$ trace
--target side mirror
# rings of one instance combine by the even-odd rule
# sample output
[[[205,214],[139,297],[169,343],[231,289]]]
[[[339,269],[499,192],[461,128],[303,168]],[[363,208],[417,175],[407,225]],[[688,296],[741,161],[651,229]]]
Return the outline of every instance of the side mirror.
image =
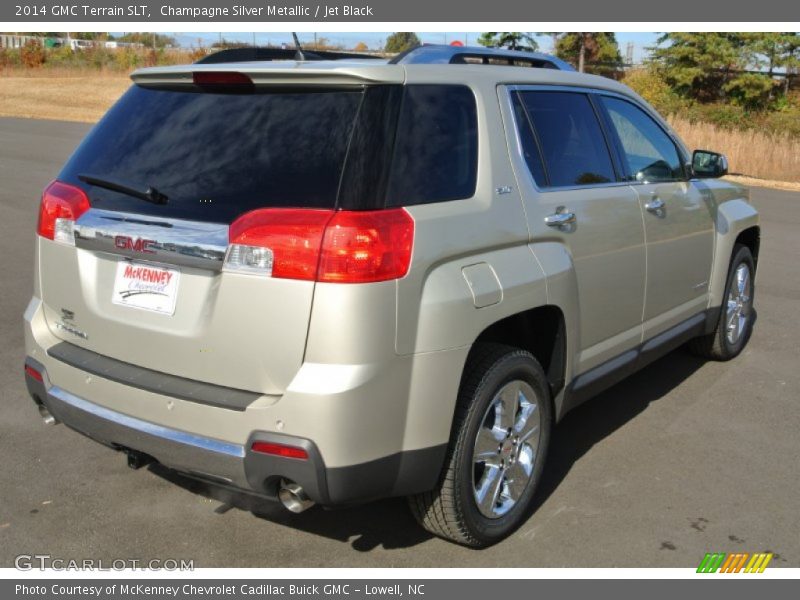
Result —
[[[704,150],[694,150],[692,160],[692,172],[694,177],[701,178],[718,178],[728,174],[728,161],[725,155],[710,151]]]

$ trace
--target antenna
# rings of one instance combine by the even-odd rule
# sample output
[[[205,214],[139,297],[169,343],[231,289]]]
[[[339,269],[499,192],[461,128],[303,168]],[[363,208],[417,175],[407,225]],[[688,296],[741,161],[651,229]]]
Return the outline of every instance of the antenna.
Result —
[[[292,34],[295,45],[297,51],[296,56],[297,60],[303,61],[306,60],[303,50],[296,32],[292,32]]]

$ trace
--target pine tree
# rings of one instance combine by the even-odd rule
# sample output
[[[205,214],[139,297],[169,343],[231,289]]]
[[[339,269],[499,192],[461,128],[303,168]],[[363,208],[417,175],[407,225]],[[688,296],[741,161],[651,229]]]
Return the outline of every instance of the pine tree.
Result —
[[[613,33],[593,32],[569,32],[558,35],[555,44],[557,56],[571,63],[581,72],[588,72],[608,76],[614,76],[619,72],[622,62],[618,44]]]
[[[486,47],[497,48],[503,48],[512,50],[527,51],[535,51],[538,47],[536,40],[530,32],[483,32],[478,39],[479,44]]]
[[[421,45],[421,42],[418,36],[412,32],[397,32],[392,34],[387,38],[384,50],[388,53],[399,53]]]

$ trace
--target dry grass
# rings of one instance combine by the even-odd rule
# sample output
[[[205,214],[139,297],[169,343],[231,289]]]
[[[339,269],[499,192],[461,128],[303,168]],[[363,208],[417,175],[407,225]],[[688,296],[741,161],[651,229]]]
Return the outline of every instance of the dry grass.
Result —
[[[800,182],[800,139],[790,136],[770,135],[754,130],[735,131],[723,129],[707,123],[689,121],[678,116],[673,116],[668,119],[672,126],[690,149],[701,148],[723,153],[729,158],[730,172],[764,180],[773,180],[787,182]]]
[[[796,182],[773,180],[769,180],[739,175],[728,175],[723,178],[748,187],[764,187],[783,190],[800,192],[800,182]]]
[[[129,76],[116,74],[88,74],[66,75],[62,73],[42,74],[38,76],[0,76],[0,116],[90,122],[96,122],[131,84]]]

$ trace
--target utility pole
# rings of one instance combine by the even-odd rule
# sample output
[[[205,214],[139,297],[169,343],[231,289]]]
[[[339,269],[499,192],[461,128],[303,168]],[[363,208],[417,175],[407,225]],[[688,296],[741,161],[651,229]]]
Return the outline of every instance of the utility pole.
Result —
[[[586,43],[586,33],[578,33],[580,41],[580,46],[578,60],[578,71],[582,73],[584,72],[585,63]]]

